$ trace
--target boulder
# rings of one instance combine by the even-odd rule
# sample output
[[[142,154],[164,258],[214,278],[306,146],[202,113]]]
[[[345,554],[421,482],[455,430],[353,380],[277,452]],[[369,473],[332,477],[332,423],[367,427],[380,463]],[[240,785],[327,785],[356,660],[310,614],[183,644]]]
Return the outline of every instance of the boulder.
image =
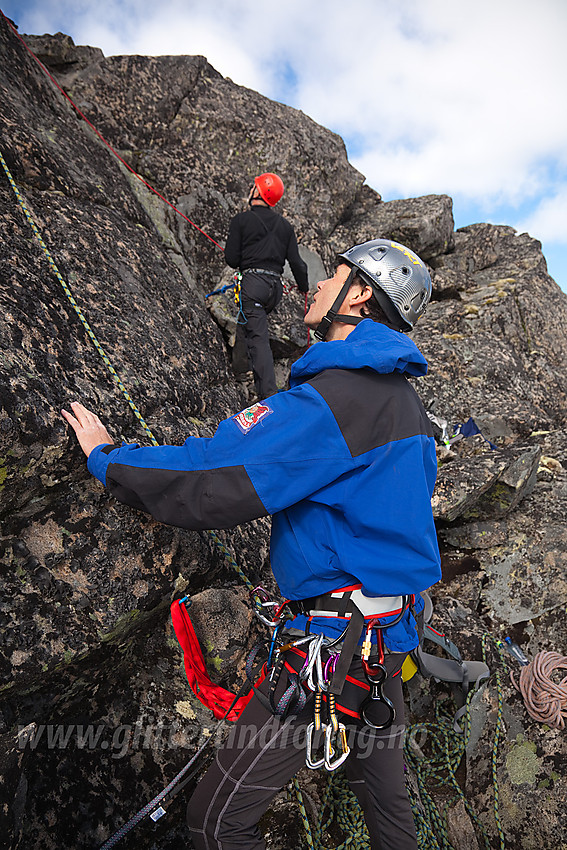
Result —
[[[375,238],[384,238],[396,241],[411,248],[426,262],[431,262],[436,257],[449,253],[454,248],[454,226],[451,198],[445,195],[430,195],[425,197],[380,202],[380,196],[376,197],[374,206],[370,209],[368,203],[355,206],[346,221],[332,232],[331,243],[338,253],[353,245]]]
[[[488,452],[478,456],[464,458],[441,465],[432,502],[435,520],[451,522],[461,517],[465,520],[502,517],[514,509],[524,497],[530,493],[534,486],[541,453],[540,447],[530,447]]]

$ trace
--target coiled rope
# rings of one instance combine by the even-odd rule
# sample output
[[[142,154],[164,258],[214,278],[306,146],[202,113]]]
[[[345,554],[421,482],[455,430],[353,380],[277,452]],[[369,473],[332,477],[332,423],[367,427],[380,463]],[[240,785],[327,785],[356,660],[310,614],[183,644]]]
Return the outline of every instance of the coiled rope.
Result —
[[[370,850],[370,840],[361,807],[355,795],[350,788],[344,767],[328,776],[321,804],[321,808],[314,832],[313,843],[315,850],[324,850],[323,835],[335,822],[346,836],[345,841],[332,850]]]
[[[512,683],[522,695],[527,711],[532,718],[553,728],[564,729],[567,716],[567,675],[558,683],[553,680],[552,676],[558,670],[562,669],[567,670],[567,656],[551,651],[540,651],[530,663],[521,669],[518,683],[512,671],[510,675]]]

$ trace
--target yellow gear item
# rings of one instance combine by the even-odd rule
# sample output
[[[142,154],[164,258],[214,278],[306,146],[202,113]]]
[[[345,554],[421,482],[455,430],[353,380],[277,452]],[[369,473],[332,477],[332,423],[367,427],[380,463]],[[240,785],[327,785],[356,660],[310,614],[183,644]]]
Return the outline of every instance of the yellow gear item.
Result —
[[[402,666],[401,674],[402,676],[402,681],[407,682],[414,676],[418,669],[411,655],[408,654]]]

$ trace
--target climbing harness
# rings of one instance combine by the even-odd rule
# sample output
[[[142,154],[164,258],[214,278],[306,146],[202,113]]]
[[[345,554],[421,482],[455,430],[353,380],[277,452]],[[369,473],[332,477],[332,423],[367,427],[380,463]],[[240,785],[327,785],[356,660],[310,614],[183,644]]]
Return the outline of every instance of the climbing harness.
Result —
[[[293,614],[304,614],[307,618],[305,630],[309,631],[313,619],[337,618],[347,620],[343,634],[329,645],[342,644],[340,654],[333,667],[333,673],[328,689],[331,694],[340,695],[344,687],[348,670],[351,664],[364,627],[368,619],[373,620],[372,630],[379,632],[381,619],[389,618],[382,626],[386,628],[396,625],[403,617],[406,611],[413,606],[414,600],[412,596],[383,597],[366,597],[362,592],[362,585],[358,583],[329,593],[299,601],[287,602]]]
[[[459,702],[463,705],[466,699],[470,686],[475,683],[477,687],[491,674],[488,666],[482,661],[472,661],[463,659],[459,650],[453,642],[445,635],[433,628],[426,620],[423,626],[423,638],[418,647],[411,652],[411,657],[420,673],[425,678],[431,677],[437,680],[453,684],[459,688],[460,692]],[[423,645],[425,641],[430,641],[440,647],[450,658],[442,657],[425,652]]]
[[[271,600],[263,588],[258,587],[253,590],[260,603],[255,612],[263,623],[273,630],[266,668],[270,684],[270,710],[275,714],[299,713],[305,705],[305,688],[314,694],[314,714],[306,733],[306,765],[312,769],[323,767],[332,772],[344,763],[350,752],[345,725],[338,720],[336,695],[341,694],[364,625],[366,626],[365,639],[360,650],[362,665],[366,680],[368,692],[360,708],[360,716],[369,727],[377,729],[389,729],[395,718],[395,708],[382,689],[387,676],[382,630],[399,622],[413,603],[413,597],[367,597],[361,592],[362,585],[358,584],[301,601],[286,600],[283,604]],[[331,639],[322,633],[310,633],[311,622],[316,617],[329,618],[341,617],[348,622],[337,638]],[[299,613],[308,615],[304,635],[281,634],[283,621],[289,613],[294,617]],[[274,694],[280,676],[285,668],[288,676],[288,684],[281,700],[276,704]],[[378,723],[370,717],[369,708],[386,707],[386,719]],[[304,662],[297,669],[286,662],[286,653],[290,652]],[[372,655],[372,635],[376,636],[376,660]],[[315,749],[323,744],[323,755],[316,755]],[[326,721],[322,719],[324,702],[326,707]],[[269,618],[263,611],[273,609]],[[384,624],[384,618],[394,617]]]
[[[250,273],[250,274],[267,275],[275,277],[279,280],[281,279],[281,275],[274,271],[265,269],[257,268],[250,268],[242,271],[241,275],[243,276]]]

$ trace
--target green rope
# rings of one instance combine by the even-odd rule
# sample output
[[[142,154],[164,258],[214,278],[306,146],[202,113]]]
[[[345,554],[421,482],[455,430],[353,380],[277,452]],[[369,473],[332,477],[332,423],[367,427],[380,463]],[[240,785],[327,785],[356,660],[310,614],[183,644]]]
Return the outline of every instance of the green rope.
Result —
[[[500,670],[496,668],[495,673],[497,700],[497,716],[491,763],[491,767],[494,797],[493,810],[500,843],[500,850],[505,850],[505,837],[502,826],[500,816],[499,784],[497,774],[497,753],[503,726],[503,690]],[[488,640],[495,645],[500,662],[508,674],[509,668],[505,653],[505,644],[486,633],[482,637],[482,644],[483,660],[486,664]]]
[[[471,689],[465,704],[465,711],[460,721],[462,732],[455,731],[453,705],[450,699],[435,702],[435,719],[429,723],[421,723],[410,726],[406,732],[404,751],[407,766],[413,773],[417,781],[418,793],[409,785],[409,794],[417,829],[419,847],[428,850],[454,850],[447,833],[446,813],[451,806],[460,801],[478,830],[487,850],[493,847],[483,825],[464,794],[457,777],[457,771],[465,754],[471,731],[470,714],[470,703],[475,691]],[[499,839],[499,850],[505,849],[505,839],[499,812],[498,751],[503,725],[503,691],[500,671],[496,667],[494,674],[498,707],[491,757],[491,769],[494,799],[493,812]],[[485,633],[482,637],[482,660],[487,663],[487,647],[489,640],[494,643],[501,663],[507,669],[502,643]],[[452,794],[440,812],[431,792],[437,788],[449,790]],[[426,739],[427,755],[412,746],[412,740],[421,732]]]
[[[254,585],[252,584],[243,571],[228,548],[222,542],[215,532],[209,529],[208,533],[213,541],[223,554],[225,558],[231,566],[237,573],[243,582],[251,592],[255,589]]]
[[[362,811],[356,797],[350,788],[344,771],[341,769],[328,775],[318,818],[313,830],[308,818],[298,780],[294,778],[288,791],[288,797],[296,799],[304,827],[307,846],[316,850],[326,850],[323,836],[335,822],[346,836],[345,841],[331,850],[370,850],[370,840]]]
[[[316,846],[314,842],[310,824],[305,807],[301,790],[297,779],[295,776],[291,781],[291,787],[298,805],[303,824],[307,846],[315,849]],[[288,796],[291,797],[292,795],[290,790],[288,790]]]
[[[491,849],[483,827],[463,793],[456,775],[470,737],[470,724],[469,705],[473,690],[467,700],[465,713],[462,719],[463,732],[456,732],[454,725],[454,706],[451,700],[437,700],[435,704],[435,719],[428,723],[415,724],[407,729],[404,747],[404,753],[407,767],[416,777],[419,794],[418,800],[415,793],[410,795],[420,847],[447,850],[452,850],[453,846],[449,839],[446,820],[446,810],[458,800],[463,802],[468,813],[481,832],[486,848]],[[434,799],[433,790],[443,788],[453,793],[441,813]],[[412,746],[412,741],[418,733],[422,733],[426,737],[427,757]]]
[[[156,440],[115,369],[86,319],[81,309],[76,302],[69,287],[63,278],[44,241],[15,182],[3,156],[0,151],[0,162],[11,186],[31,228],[47,258],[50,266],[83,326],[85,330],[105,364],[113,379],[126,399],[134,414],[148,435],[154,446],[159,444]]]

